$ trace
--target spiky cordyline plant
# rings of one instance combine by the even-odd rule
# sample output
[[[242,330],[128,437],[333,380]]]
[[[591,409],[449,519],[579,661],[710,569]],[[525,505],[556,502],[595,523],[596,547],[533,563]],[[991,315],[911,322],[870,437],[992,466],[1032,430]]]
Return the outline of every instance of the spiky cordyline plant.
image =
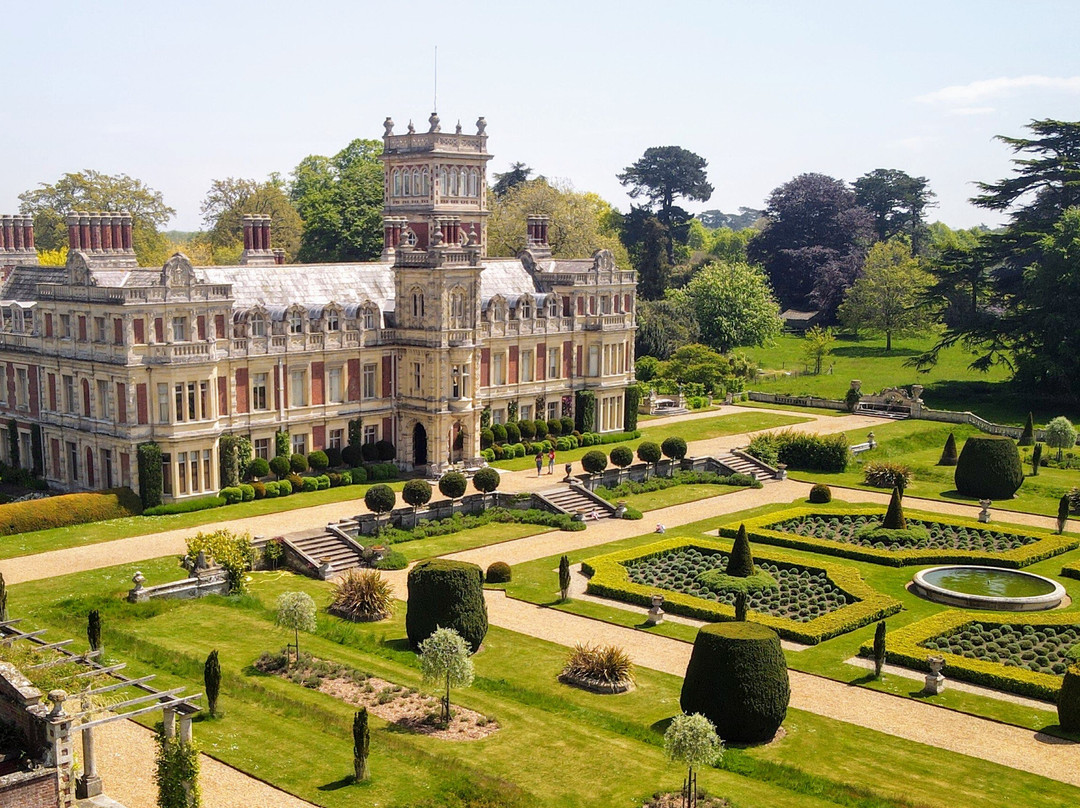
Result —
[[[586,644],[577,644],[569,656],[563,670],[563,675],[581,679],[591,680],[611,684],[629,683],[634,681],[634,666],[628,654],[617,646],[594,646]]]
[[[331,611],[354,620],[373,621],[390,617],[393,611],[393,589],[389,582],[376,570],[351,569],[339,576],[334,584],[330,607]]]

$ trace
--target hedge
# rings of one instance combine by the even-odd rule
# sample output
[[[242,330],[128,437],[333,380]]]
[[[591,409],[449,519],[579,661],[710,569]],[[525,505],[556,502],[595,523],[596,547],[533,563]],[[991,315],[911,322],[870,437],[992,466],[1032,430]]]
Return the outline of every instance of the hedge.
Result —
[[[932,638],[958,630],[969,623],[998,624],[1044,626],[1074,625],[1080,622],[1080,614],[1074,612],[1032,613],[1015,613],[975,612],[950,609],[907,626],[889,632],[888,662],[927,672],[926,656],[941,655],[946,661],[945,674],[953,678],[1033,698],[1054,702],[1061,686],[1062,677],[984,660],[972,659],[940,650],[925,648],[920,644]],[[872,641],[860,647],[860,656],[873,657]]]
[[[1080,561],[1076,561],[1063,566],[1060,573],[1061,576],[1080,580]]]
[[[194,512],[223,506],[227,504],[226,499],[221,496],[208,496],[206,497],[194,498],[148,508],[143,511],[144,516],[170,515]]]
[[[407,580],[408,596],[405,623],[409,643],[414,650],[439,627],[455,629],[469,645],[472,653],[478,651],[488,629],[488,619],[482,584],[483,572],[480,567],[472,563],[442,559],[432,559],[417,564],[410,570]]]
[[[886,550],[797,535],[770,529],[771,525],[802,516],[885,516],[880,507],[869,506],[840,510],[830,510],[817,507],[799,507],[744,520],[751,541],[777,546],[792,548],[890,566],[978,562],[985,565],[1017,569],[1080,547],[1080,537],[1056,534],[1033,528],[1011,528],[1000,525],[988,526],[975,520],[924,512],[907,511],[908,517],[952,526],[993,530],[1014,535],[1038,537],[1038,541],[1010,550],[996,552],[935,549],[920,549]],[[720,526],[719,536],[734,538],[739,524]]]
[[[163,487],[162,454],[158,443],[150,441],[138,445],[136,451],[137,468],[141,501],[143,508],[155,507],[162,504]]]
[[[820,435],[787,429],[783,431],[758,435],[751,440],[747,453],[770,465],[785,464],[789,469],[831,473],[845,471],[850,455],[846,436],[842,433],[833,435]]]
[[[118,488],[99,492],[71,494],[0,505],[0,535],[9,535],[139,515],[143,510],[140,498],[130,488]]]
[[[753,622],[770,627],[786,639],[813,645],[884,618],[902,610],[900,602],[871,588],[854,567],[828,562],[808,563],[800,558],[777,551],[758,552],[754,552],[757,560],[794,565],[812,572],[824,572],[834,584],[855,602],[804,623],[755,612]],[[691,547],[710,552],[720,551],[730,553],[732,543],[701,539],[676,537],[651,544],[591,558],[582,563],[583,569],[590,578],[587,588],[588,594],[611,598],[646,607],[650,606],[657,587],[631,583],[624,562],[655,556],[683,547]],[[735,615],[733,606],[664,589],[664,609],[672,613],[707,621],[732,621]]]

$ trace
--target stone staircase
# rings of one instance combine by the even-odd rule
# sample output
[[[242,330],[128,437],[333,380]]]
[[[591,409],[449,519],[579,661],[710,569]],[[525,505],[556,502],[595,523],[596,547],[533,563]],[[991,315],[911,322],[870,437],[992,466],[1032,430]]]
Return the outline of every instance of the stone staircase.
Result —
[[[716,458],[719,463],[737,473],[749,475],[753,477],[764,484],[776,480],[776,470],[760,461],[742,454],[728,452]]]
[[[362,566],[362,561],[359,546],[344,536],[327,531],[309,535],[295,534],[284,537],[285,544],[310,564],[314,564],[317,571],[323,561],[329,561],[331,574],[336,574],[349,569]]]
[[[573,515],[581,513],[588,517],[595,512],[601,519],[611,517],[614,513],[615,509],[613,505],[578,485],[568,485],[563,487],[537,492],[540,496],[565,512]]]

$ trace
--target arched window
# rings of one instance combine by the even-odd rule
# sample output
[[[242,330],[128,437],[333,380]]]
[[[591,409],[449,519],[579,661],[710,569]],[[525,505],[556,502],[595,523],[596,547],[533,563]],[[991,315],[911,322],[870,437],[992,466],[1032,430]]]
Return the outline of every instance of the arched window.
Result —
[[[429,172],[427,168],[423,168],[421,175],[421,193],[426,196],[430,194],[429,176]]]
[[[506,320],[506,305],[504,301],[500,300],[496,300],[492,304],[490,309],[492,322],[501,322]]]
[[[335,309],[331,309],[326,312],[326,329],[330,332],[335,332],[340,330],[340,323],[339,312]]]
[[[363,309],[363,328],[367,330],[372,330],[376,328],[376,313],[374,307],[368,306]]]
[[[548,317],[559,317],[559,301],[557,297],[553,296],[547,302]]]
[[[469,191],[468,195],[471,197],[478,197],[478,171],[474,169],[470,171],[469,180]]]
[[[401,176],[398,170],[396,168],[393,172],[392,177],[393,185],[392,196],[397,197],[401,195]]]
[[[412,196],[412,174],[406,169],[403,173],[403,196]]]
[[[465,320],[465,295],[463,290],[459,289],[455,289],[451,292],[450,303],[450,314],[451,328],[458,329],[467,327]]]
[[[459,196],[459,180],[460,178],[458,168],[453,168],[450,172],[450,185],[449,196]]]
[[[444,196],[448,195],[448,179],[447,170],[444,168],[439,168],[438,185],[437,191],[440,196]]]
[[[303,315],[302,311],[298,309],[295,309],[290,312],[289,316],[288,325],[290,334],[302,334],[304,330],[303,325]]]
[[[413,169],[412,176],[412,192],[414,196],[421,196],[424,192],[422,188],[421,175],[418,169]]]
[[[532,316],[532,302],[526,297],[521,300],[518,307],[518,316],[520,320],[530,319]]]
[[[253,313],[250,318],[250,332],[252,337],[266,337],[266,321],[262,314],[258,313]]]
[[[418,319],[424,317],[424,293],[418,288],[414,288],[411,294],[412,296],[412,313],[414,318]]]

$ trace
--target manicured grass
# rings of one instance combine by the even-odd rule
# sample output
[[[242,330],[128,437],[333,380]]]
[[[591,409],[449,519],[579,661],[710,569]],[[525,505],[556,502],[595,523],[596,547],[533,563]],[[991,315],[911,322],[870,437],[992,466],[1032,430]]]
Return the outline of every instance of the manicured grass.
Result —
[[[706,484],[699,485],[681,485],[656,491],[630,495],[620,498],[629,506],[644,512],[655,510],[671,506],[729,494],[744,490],[744,487]]]
[[[846,411],[836,410],[817,407],[803,407],[785,404],[774,404],[766,402],[752,401],[742,401],[732,405],[741,408],[774,410],[811,415],[830,417],[839,417],[850,414]]]
[[[1010,384],[1005,369],[995,368],[985,374],[968,368],[974,356],[959,345],[941,352],[939,364],[925,374],[903,365],[906,360],[928,349],[935,341],[934,337],[894,339],[892,352],[886,354],[884,337],[856,339],[846,335],[840,337],[831,357],[825,359],[824,368],[834,365],[832,374],[804,375],[803,337],[785,334],[768,347],[746,349],[745,353],[765,370],[793,372],[801,375],[777,375],[752,381],[748,386],[753,390],[784,394],[807,394],[841,400],[853,379],[861,379],[863,392],[876,392],[886,387],[919,384],[925,387],[923,399],[931,408],[973,412],[994,422],[1022,426],[1028,412],[1032,411],[1040,425],[1063,413],[1075,421],[1080,414],[1075,404],[1051,401],[1037,390]]]
[[[547,532],[552,529],[536,525],[508,523],[492,523],[452,534],[396,543],[392,548],[403,553],[410,562],[518,539]]]
[[[683,770],[665,761],[660,741],[667,719],[678,711],[679,678],[639,668],[637,691],[616,697],[595,695],[556,683],[568,649],[493,627],[476,658],[477,678],[472,688],[455,690],[451,701],[496,718],[501,730],[482,741],[452,743],[401,732],[372,717],[372,781],[362,787],[350,784],[352,708],[327,695],[254,671],[250,664],[263,650],[280,648],[287,636],[272,625],[271,606],[282,591],[303,590],[325,604],[329,585],[283,572],[254,574],[251,596],[238,601],[222,598],[129,605],[113,596],[127,584],[133,565],[12,586],[12,609],[33,624],[54,626],[59,634],[80,637],[88,607],[102,609],[108,655],[130,661],[128,673],[159,672],[155,685],[201,690],[202,663],[210,649],[219,650],[224,675],[220,705],[225,718],[198,722],[195,737],[206,752],[316,804],[334,808],[365,804],[459,808],[466,806],[636,806],[656,789],[678,789]],[[1080,789],[967,757],[791,709],[785,739],[767,747],[727,750],[723,768],[700,771],[700,785],[743,806],[902,808],[964,804],[980,808],[1010,804],[1040,807],[1076,804]],[[349,624],[321,613],[318,633],[301,637],[302,648],[408,687],[421,685],[415,659],[404,641],[402,607],[393,619],[375,624]],[[173,558],[141,565],[158,577],[175,568]],[[465,789],[487,793],[487,801],[465,801],[454,795]]]
[[[561,474],[562,464],[579,460],[588,451],[599,449],[608,454],[615,445],[624,445],[635,449],[641,441],[662,442],[664,438],[674,435],[682,436],[687,442],[697,441],[803,423],[810,419],[767,412],[743,412],[731,414],[727,414],[644,427],[640,438],[622,443],[580,448],[556,453],[556,463]],[[495,462],[496,467],[511,470],[535,469],[535,460],[531,456]]]
[[[870,625],[829,640],[813,647],[787,653],[789,667],[858,686],[867,687],[907,698],[917,698],[952,709],[1036,730],[1059,734],[1052,705],[1046,710],[1038,710],[1000,700],[947,689],[939,696],[923,697],[918,693],[922,686],[912,679],[888,676],[879,682],[869,678],[865,669],[846,664],[846,660],[858,655],[860,645],[873,639],[874,626]],[[513,580],[505,587],[509,596],[595,619],[692,643],[697,631],[694,627],[669,621],[652,628],[644,628],[644,608],[619,605],[614,600],[604,604],[585,601],[558,602],[557,555],[513,566]],[[868,585],[901,601],[905,609],[885,621],[891,631],[949,608],[922,599],[907,591],[906,586],[915,572],[925,567],[895,568],[843,558],[843,563],[856,567]],[[673,529],[667,534],[702,539],[715,538],[718,526],[769,514],[784,506],[768,505],[732,514],[713,517]],[[1034,564],[1024,570],[1059,579],[1073,601],[1070,610],[1080,611],[1080,581],[1058,577],[1063,563],[1080,561],[1079,549]],[[598,555],[655,543],[656,534],[644,532],[639,536],[567,553],[572,565]],[[812,552],[784,549],[810,565],[827,558]],[[858,503],[845,503],[834,499],[831,508],[858,507]],[[806,505],[805,500],[795,500],[792,505]]]
[[[29,555],[47,551],[87,545],[171,530],[187,528],[329,504],[357,500],[362,501],[369,484],[346,486],[270,499],[257,500],[184,514],[145,517],[137,516],[0,537],[0,559]],[[404,481],[387,483],[398,492],[403,487]]]
[[[883,489],[864,485],[862,467],[866,462],[889,461],[907,465],[914,471],[913,481],[905,493],[910,496],[947,501],[977,504],[977,498],[963,496],[956,491],[953,480],[955,467],[937,465],[949,432],[954,433],[959,451],[967,437],[983,434],[973,427],[915,420],[884,422],[872,430],[879,445],[876,449],[860,454],[843,473],[830,473],[789,471],[793,479],[888,493]],[[994,502],[993,509],[1055,515],[1060,497],[1074,486],[1080,486],[1080,470],[1041,468],[1038,476],[1030,476],[1030,467],[1025,467],[1027,476],[1014,498]],[[864,435],[850,436],[853,441],[866,439]]]

